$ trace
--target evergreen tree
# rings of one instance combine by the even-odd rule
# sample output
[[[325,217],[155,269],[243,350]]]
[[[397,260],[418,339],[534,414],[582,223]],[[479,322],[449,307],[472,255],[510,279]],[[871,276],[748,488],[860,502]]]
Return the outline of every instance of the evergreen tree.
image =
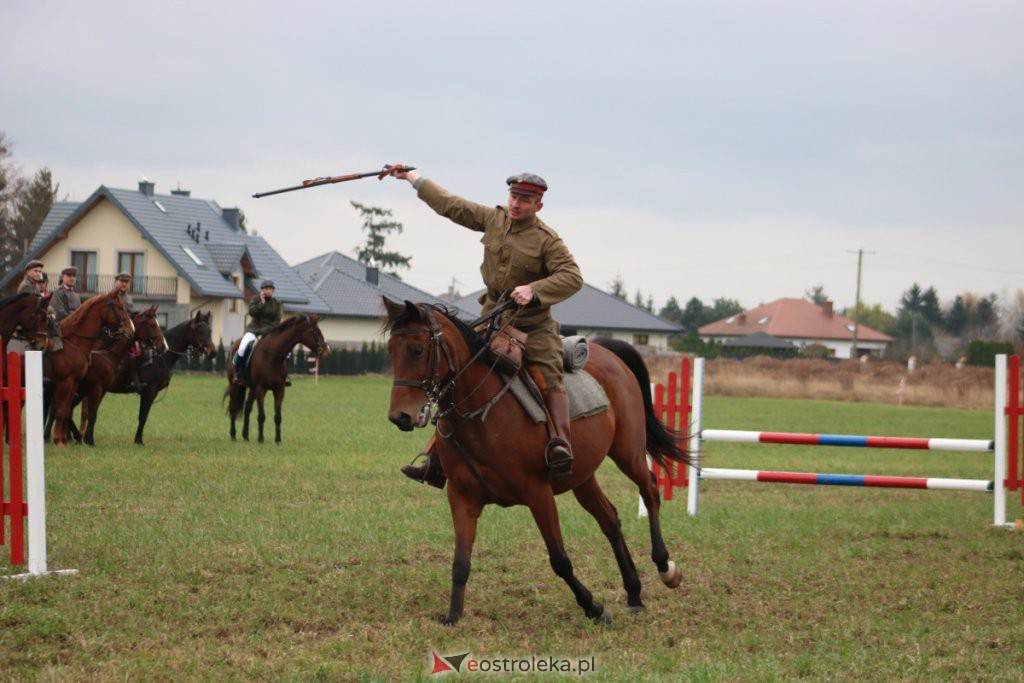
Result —
[[[617,273],[614,280],[610,284],[610,293],[614,296],[624,300],[627,298],[627,292],[622,278],[620,273]]]
[[[366,242],[355,250],[359,261],[373,267],[382,269],[387,268],[409,268],[411,257],[402,255],[396,251],[386,251],[385,244],[388,235],[393,232],[401,233],[403,229],[402,224],[391,219],[392,210],[366,206],[355,201],[351,201],[352,206],[361,213],[363,220],[362,229],[367,233]],[[393,276],[399,277],[395,270],[384,271]]]
[[[944,317],[944,326],[947,332],[955,336],[959,336],[963,334],[966,329],[968,322],[969,312],[963,296],[957,294],[949,310]]]
[[[819,284],[806,291],[805,289],[805,298],[819,306],[830,300],[828,296],[824,291],[823,285]]]
[[[53,186],[51,173],[49,169],[43,168],[36,173],[32,180],[19,182],[17,196],[15,200],[15,214],[13,222],[13,235],[24,252],[38,231],[49,212],[57,195],[58,187]]]
[[[673,296],[671,296],[662,308],[658,312],[658,316],[664,319],[680,324],[683,322],[683,312],[679,305],[678,300]]]
[[[706,317],[706,308],[700,299],[696,297],[692,297],[687,303],[682,313],[681,319],[678,321],[688,330],[694,330],[703,325]]]
[[[745,310],[737,300],[722,297],[714,300],[711,308],[708,314],[708,318],[705,322],[712,322],[724,319],[740,313]]]

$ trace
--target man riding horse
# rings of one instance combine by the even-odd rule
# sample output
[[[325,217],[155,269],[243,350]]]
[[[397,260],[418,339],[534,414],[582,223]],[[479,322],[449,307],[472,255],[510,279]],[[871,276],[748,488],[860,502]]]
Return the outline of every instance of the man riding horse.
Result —
[[[246,380],[248,361],[248,352],[252,344],[257,338],[272,330],[282,322],[283,314],[283,307],[280,301],[273,296],[275,292],[275,283],[271,280],[262,280],[260,296],[251,301],[249,307],[249,321],[236,353],[231,360],[235,370],[232,380],[237,384],[244,385]]]
[[[511,289],[511,299],[522,307],[515,320],[516,327],[528,334],[526,352],[530,373],[542,392],[557,434],[546,445],[546,462],[555,477],[568,477],[572,469],[569,404],[563,381],[563,350],[558,323],[552,319],[551,306],[570,297],[582,288],[583,279],[571,253],[556,232],[537,218],[548,184],[540,176],[529,173],[514,175],[505,180],[509,190],[508,205],[492,207],[472,202],[450,193],[415,170],[403,171],[395,170],[393,176],[408,181],[417,191],[420,198],[437,213],[466,228],[483,233],[484,254],[481,271],[486,289],[480,300],[484,315],[494,308],[500,296]],[[434,437],[425,449],[426,461],[422,466],[405,465],[401,471],[412,479],[443,488],[446,476],[433,453]]]

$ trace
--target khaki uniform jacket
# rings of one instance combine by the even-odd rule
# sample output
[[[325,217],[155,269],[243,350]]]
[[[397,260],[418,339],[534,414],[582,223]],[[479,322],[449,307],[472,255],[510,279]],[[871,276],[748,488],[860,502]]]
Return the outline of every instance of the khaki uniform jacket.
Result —
[[[124,309],[129,316],[135,313],[134,304],[132,297],[126,292],[122,293],[119,293],[118,296]]]
[[[249,314],[250,320],[245,331],[258,335],[265,334],[281,323],[283,316],[283,306],[278,299],[271,297],[261,304],[258,296],[251,300],[249,307]]]
[[[516,327],[527,333],[527,356],[529,363],[540,372],[543,381],[537,381],[543,391],[564,391],[562,349],[558,325],[551,316],[551,306],[570,297],[582,287],[583,278],[573,256],[554,230],[535,217],[528,221],[512,221],[505,206],[490,207],[471,202],[448,192],[432,181],[425,179],[418,189],[418,196],[436,212],[458,224],[483,234],[484,255],[480,270],[487,289],[480,299],[483,314],[491,311],[502,293],[521,285],[530,284],[541,305],[519,309],[515,322]]]
[[[505,206],[490,207],[472,202],[452,194],[428,179],[423,180],[417,195],[436,212],[458,224],[484,234],[480,240],[484,247],[483,263],[480,268],[486,291],[480,299],[483,314],[493,308],[502,293],[521,285],[530,284],[539,299],[539,306],[525,308],[518,314],[516,326],[527,331],[552,321],[550,307],[568,298],[581,289],[583,282],[581,273],[571,253],[556,232],[536,217],[527,222],[511,220]]]
[[[81,298],[77,292],[62,286],[56,290],[51,299],[51,306],[55,313],[58,321],[65,319],[81,306]]]
[[[41,283],[37,283],[29,279],[26,275],[22,281],[16,293],[29,293],[41,295],[46,291],[46,287]]]

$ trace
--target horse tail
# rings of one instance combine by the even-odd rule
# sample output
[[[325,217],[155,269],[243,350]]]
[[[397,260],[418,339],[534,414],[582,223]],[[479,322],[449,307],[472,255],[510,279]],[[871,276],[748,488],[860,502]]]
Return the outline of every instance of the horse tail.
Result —
[[[630,370],[637,380],[643,397],[646,433],[646,449],[649,455],[664,468],[667,460],[689,463],[687,452],[679,446],[685,434],[668,428],[659,420],[654,411],[651,393],[649,371],[638,351],[629,343],[607,337],[601,337],[591,341],[614,353]]]
[[[229,384],[221,400],[228,399],[228,409],[229,415],[233,418],[237,416],[241,410],[245,401],[247,390],[247,386],[230,383]]]

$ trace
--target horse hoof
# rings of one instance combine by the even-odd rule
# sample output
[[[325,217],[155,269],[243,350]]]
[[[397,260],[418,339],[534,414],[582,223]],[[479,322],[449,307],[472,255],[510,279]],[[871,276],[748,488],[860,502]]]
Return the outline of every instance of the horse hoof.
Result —
[[[600,613],[591,619],[598,624],[604,626],[612,626],[612,619],[609,610],[600,605],[595,605],[595,609],[600,609]]]
[[[664,572],[659,572],[659,576],[663,582],[668,588],[673,589],[677,588],[681,584],[682,576],[682,572],[675,562],[670,560],[668,563],[668,569]]]
[[[628,606],[628,611],[633,614],[641,613],[646,611],[646,607],[642,604],[632,605]]]
[[[441,623],[445,626],[453,626],[460,620],[460,616],[456,615],[455,616],[449,614],[442,619]]]

